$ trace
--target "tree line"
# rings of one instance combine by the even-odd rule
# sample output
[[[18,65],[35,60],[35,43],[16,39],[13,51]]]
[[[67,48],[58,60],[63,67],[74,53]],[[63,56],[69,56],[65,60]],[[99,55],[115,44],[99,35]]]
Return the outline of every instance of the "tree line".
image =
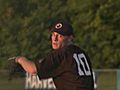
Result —
[[[0,68],[4,68],[8,58],[11,57],[21,55],[26,56],[28,59],[33,60],[39,59],[43,57],[51,48],[50,43],[50,38],[49,40],[50,35],[49,28],[52,22],[56,19],[62,18],[70,22],[74,28],[75,38],[74,42],[79,46],[84,49],[85,49],[91,59],[92,64],[93,68],[97,69],[100,68],[119,68],[120,66],[120,12],[120,0],[115,0],[117,1],[111,0],[0,0]]]

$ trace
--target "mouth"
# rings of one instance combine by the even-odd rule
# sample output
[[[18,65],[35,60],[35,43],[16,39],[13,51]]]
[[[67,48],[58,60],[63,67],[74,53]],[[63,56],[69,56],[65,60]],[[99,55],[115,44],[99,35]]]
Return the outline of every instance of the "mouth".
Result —
[[[52,43],[52,48],[54,49],[58,49],[59,48],[59,44],[55,42]]]
[[[58,45],[58,43],[54,42],[53,45]]]

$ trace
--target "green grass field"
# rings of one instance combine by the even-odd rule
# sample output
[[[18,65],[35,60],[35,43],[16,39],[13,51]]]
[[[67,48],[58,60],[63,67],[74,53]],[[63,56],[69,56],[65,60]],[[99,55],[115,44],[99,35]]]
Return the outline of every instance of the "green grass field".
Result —
[[[24,90],[24,86],[23,82],[24,84],[23,79],[22,81],[19,77],[19,79],[11,80],[13,81],[8,81],[4,79],[1,79],[0,82],[0,90]]]
[[[9,82],[8,77],[6,73],[0,73],[0,90],[24,90],[24,85],[25,79],[23,78],[15,78],[10,81]]]
[[[117,80],[115,76],[115,73],[111,72],[103,72],[99,74],[98,83],[98,89],[96,90],[117,90],[116,84],[116,80]]]

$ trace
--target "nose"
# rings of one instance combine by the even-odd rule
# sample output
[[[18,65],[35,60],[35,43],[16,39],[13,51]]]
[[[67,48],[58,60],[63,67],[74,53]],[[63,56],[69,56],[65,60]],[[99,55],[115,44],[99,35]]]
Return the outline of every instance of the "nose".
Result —
[[[55,35],[54,41],[58,41],[58,35]]]

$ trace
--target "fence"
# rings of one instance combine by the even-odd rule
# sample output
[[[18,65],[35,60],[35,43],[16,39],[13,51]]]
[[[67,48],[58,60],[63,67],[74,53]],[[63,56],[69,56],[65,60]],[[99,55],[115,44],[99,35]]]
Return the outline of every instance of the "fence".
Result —
[[[26,74],[26,77],[19,77],[17,76],[10,81],[8,79],[7,72],[3,70],[0,70],[0,90],[55,90],[54,84],[52,80],[52,79],[45,80],[41,81],[39,80],[38,76],[32,76],[28,74]],[[96,90],[120,90],[120,71],[119,69],[113,70],[109,69],[111,70],[106,69],[108,70],[94,70],[95,80],[95,85],[94,83],[95,89]]]
[[[120,70],[118,69],[114,70],[108,69],[104,70],[106,69],[102,70],[94,70],[96,75],[95,76],[95,81],[97,84],[97,90],[120,90]]]

